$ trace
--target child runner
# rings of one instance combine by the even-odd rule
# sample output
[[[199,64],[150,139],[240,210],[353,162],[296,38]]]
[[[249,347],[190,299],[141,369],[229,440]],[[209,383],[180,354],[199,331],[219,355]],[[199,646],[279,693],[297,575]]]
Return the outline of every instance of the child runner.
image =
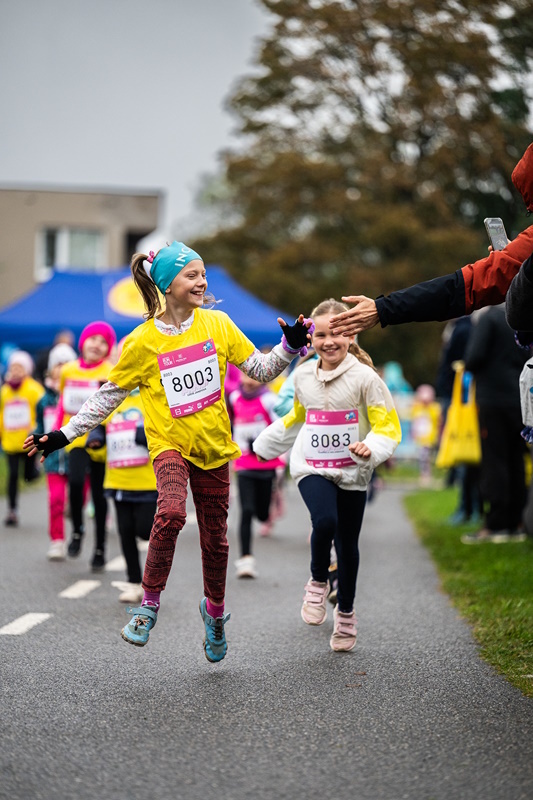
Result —
[[[92,572],[102,571],[105,565],[105,553],[107,502],[103,490],[105,471],[105,448],[87,448],[87,435],[69,438],[69,468],[68,473],[70,505],[73,529],[71,540],[68,547],[68,555],[73,558],[80,554],[84,530],[83,519],[84,487],[87,473],[90,477],[91,495],[94,507],[95,547],[91,563]],[[105,321],[96,321],[87,325],[81,333],[78,346],[81,357],[63,367],[60,379],[60,399],[56,426],[66,425],[81,408],[87,399],[106,381],[113,364],[107,359],[116,340],[114,329]]]
[[[311,546],[311,576],[306,585],[301,614],[306,624],[319,625],[326,621],[331,544],[335,544],[338,566],[337,604],[334,611],[334,627],[329,644],[334,651],[348,651],[354,648],[356,640],[356,621],[354,605],[359,558],[358,541],[366,499],[366,491],[373,469],[391,456],[401,438],[400,425],[389,390],[373,368],[370,357],[352,339],[332,334],[329,325],[331,316],[342,312],[348,307],[330,298],[317,306],[311,314],[315,326],[312,342],[319,358],[302,364],[294,372],[295,393],[293,410],[261,433],[254,443],[255,454],[265,459],[274,459],[293,445],[290,461],[290,471],[310,512],[312,525]]]
[[[431,471],[433,459],[438,443],[441,420],[441,406],[436,400],[435,388],[428,384],[422,384],[417,387],[411,411],[411,434],[418,451],[419,476],[420,484],[424,486],[431,485]]]
[[[5,380],[0,390],[0,444],[7,458],[8,472],[7,486],[8,512],[4,522],[5,526],[18,526],[17,506],[18,502],[20,464],[22,459],[25,482],[29,482],[40,476],[33,456],[29,461],[25,458],[23,444],[30,431],[35,430],[36,422],[36,406],[44,391],[43,386],[31,377],[34,367],[32,357],[25,351],[19,350],[13,352],[9,358]]]
[[[157,620],[161,592],[165,587],[172,563],[177,537],[186,520],[187,484],[190,480],[199,525],[205,595],[199,605],[205,629],[204,650],[208,661],[218,662],[223,659],[227,650],[224,627],[229,617],[224,608],[228,547],[226,535],[229,491],[229,460],[239,457],[241,451],[232,440],[229,419],[222,391],[227,362],[234,363],[244,372],[262,382],[271,381],[306,346],[310,321],[305,322],[302,314],[291,327],[278,317],[283,333],[282,342],[268,354],[261,354],[224,312],[205,309],[207,285],[206,272],[201,256],[181,242],[174,242],[152,255],[135,254],[132,260],[133,277],[148,310],[147,319],[126,338],[119,360],[111,372],[108,381],[61,430],[39,438],[28,437],[25,444],[31,454],[42,448],[44,456],[98,425],[138,386],[144,406],[146,435],[157,481],[158,505],[151,534],[143,578],[144,597],[140,607],[129,609],[133,616],[122,632],[124,640],[139,646],[145,645]],[[162,313],[157,288],[166,299],[166,307]]]
[[[276,468],[285,466],[279,458],[266,462],[259,462],[252,449],[253,440],[277,417],[272,410],[277,398],[265,385],[245,375],[241,375],[240,387],[230,394],[229,403],[232,413],[234,439],[242,451],[242,455],[235,461],[234,467],[237,475],[241,516],[239,525],[240,557],[235,563],[238,578],[257,578],[256,562],[252,552],[252,522],[254,517],[265,523],[269,517],[274,482],[276,478]]]
[[[66,558],[66,545],[64,531],[64,517],[66,494],[68,483],[68,455],[60,451],[53,454],[45,461],[44,465],[47,481],[49,517],[49,533],[50,543],[47,555],[48,560],[61,561]],[[66,343],[59,343],[49,351],[47,372],[44,379],[45,383],[45,392],[38,402],[36,415],[37,421],[35,432],[40,435],[55,428],[57,416],[60,376],[62,366],[76,359],[77,355],[73,348]]]
[[[107,495],[114,499],[118,531],[123,555],[126,562],[128,584],[119,596],[119,601],[137,605],[142,601],[144,594],[141,584],[142,577],[137,539],[148,540],[156,512],[157,498],[156,478],[150,459],[144,427],[144,410],[138,387],[132,391],[108,419],[106,427],[106,470],[104,486]],[[122,339],[117,348],[119,356],[124,342]]]

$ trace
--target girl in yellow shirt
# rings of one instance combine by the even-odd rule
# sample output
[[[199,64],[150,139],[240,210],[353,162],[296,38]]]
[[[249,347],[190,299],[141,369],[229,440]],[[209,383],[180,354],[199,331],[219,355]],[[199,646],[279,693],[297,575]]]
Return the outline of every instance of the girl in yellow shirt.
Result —
[[[140,607],[127,610],[134,615],[121,632],[125,640],[137,646],[145,645],[157,620],[161,592],[165,587],[173,559],[177,537],[186,520],[187,485],[190,481],[199,527],[204,589],[200,610],[205,629],[204,652],[210,662],[220,662],[227,652],[225,625],[230,615],[225,613],[224,600],[228,557],[227,520],[229,497],[229,461],[238,457],[242,452],[233,440],[223,390],[227,362],[234,364],[246,374],[266,384],[278,375],[307,345],[311,323],[301,315],[292,327],[278,317],[283,333],[282,342],[267,354],[261,354],[223,311],[204,309],[215,301],[206,295],[207,280],[205,267],[200,255],[181,242],[174,242],[154,255],[136,254],[132,260],[132,275],[147,308],[147,319],[126,338],[120,357],[104,385],[61,430],[42,437],[28,437],[25,444],[31,454],[40,449],[44,451],[43,457],[97,426],[138,386],[145,411],[145,431],[157,481],[158,505],[151,533],[142,584],[145,593]],[[158,290],[167,302],[162,312]]]
[[[68,548],[68,556],[73,557],[79,556],[84,531],[83,518],[84,488],[87,474],[90,478],[91,494],[94,507],[95,546],[90,568],[96,572],[104,569],[106,532],[107,502],[103,489],[105,470],[105,449],[95,436],[91,444],[87,442],[88,435],[74,436],[69,447],[69,468],[68,472],[69,494],[73,531]],[[62,367],[60,379],[60,399],[58,413],[59,425],[66,425],[81,408],[86,400],[106,381],[113,364],[107,359],[117,339],[114,330],[106,321],[96,321],[87,325],[81,333],[78,345],[80,357]]]
[[[29,353],[20,350],[12,353],[9,359],[5,380],[0,391],[0,442],[7,459],[8,469],[7,493],[8,499],[8,512],[3,524],[7,526],[18,526],[17,508],[18,500],[20,463],[24,453],[24,440],[36,426],[36,406],[44,392],[44,387],[31,377],[33,370],[33,361]],[[40,476],[33,456],[30,461],[24,458],[24,481],[29,482]]]

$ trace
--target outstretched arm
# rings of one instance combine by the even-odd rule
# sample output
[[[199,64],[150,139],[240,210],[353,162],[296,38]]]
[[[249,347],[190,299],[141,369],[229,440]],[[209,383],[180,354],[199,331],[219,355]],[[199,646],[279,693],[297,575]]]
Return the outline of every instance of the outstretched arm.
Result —
[[[62,448],[80,436],[95,428],[115,410],[129,394],[129,390],[123,389],[108,381],[86,401],[78,413],[70,419],[68,423],[58,431],[54,431],[42,436],[29,436],[24,442],[24,450],[28,450],[29,457],[39,450],[43,450],[43,455],[39,461],[43,462],[50,453]]]
[[[256,349],[245,361],[238,365],[239,369],[249,377],[263,383],[270,382],[283,372],[287,367],[304,349],[307,354],[307,347],[310,343],[311,334],[314,329],[313,321],[300,315],[293,326],[288,326],[282,318],[278,318],[278,322],[283,331],[282,342],[274,347],[270,352],[265,354]]]
[[[365,296],[343,297],[344,302],[356,302],[353,308],[332,318],[329,326],[345,336],[355,335],[375,326],[379,322],[383,328],[391,324],[398,324],[417,321],[439,321],[465,315],[465,294],[464,281],[461,269],[455,273],[426,281],[392,293],[386,297],[381,296],[374,300]]]
[[[507,245],[504,250],[490,252],[488,256],[464,267],[453,273],[422,282],[374,300],[364,296],[343,297],[344,301],[357,303],[353,308],[332,318],[330,327],[346,336],[355,335],[380,323],[382,327],[410,322],[443,321],[469,314],[476,309],[503,302],[511,282],[525,260],[533,253],[533,226],[530,226]]]

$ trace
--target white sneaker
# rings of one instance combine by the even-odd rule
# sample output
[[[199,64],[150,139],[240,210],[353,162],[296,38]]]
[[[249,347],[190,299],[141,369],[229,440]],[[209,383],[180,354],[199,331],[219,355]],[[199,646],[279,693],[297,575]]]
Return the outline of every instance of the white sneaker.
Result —
[[[63,540],[53,540],[50,544],[49,548],[47,552],[47,559],[53,561],[61,561],[65,560],[66,556],[66,542]]]
[[[126,586],[127,587],[119,596],[119,602],[137,604],[141,602],[144,595],[144,591],[141,584],[128,583]]]
[[[256,559],[251,555],[247,555],[242,557],[235,562],[236,570],[236,578],[256,578],[258,575],[256,568]]]

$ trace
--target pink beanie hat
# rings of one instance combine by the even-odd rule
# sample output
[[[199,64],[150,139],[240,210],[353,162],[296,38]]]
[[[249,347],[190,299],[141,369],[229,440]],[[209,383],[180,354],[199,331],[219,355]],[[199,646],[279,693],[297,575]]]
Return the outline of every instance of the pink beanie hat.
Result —
[[[108,355],[116,341],[116,335],[114,330],[111,325],[104,321],[96,321],[91,323],[90,323],[83,329],[79,339],[78,347],[81,353],[85,340],[92,336],[99,335],[104,338],[108,345]]]

